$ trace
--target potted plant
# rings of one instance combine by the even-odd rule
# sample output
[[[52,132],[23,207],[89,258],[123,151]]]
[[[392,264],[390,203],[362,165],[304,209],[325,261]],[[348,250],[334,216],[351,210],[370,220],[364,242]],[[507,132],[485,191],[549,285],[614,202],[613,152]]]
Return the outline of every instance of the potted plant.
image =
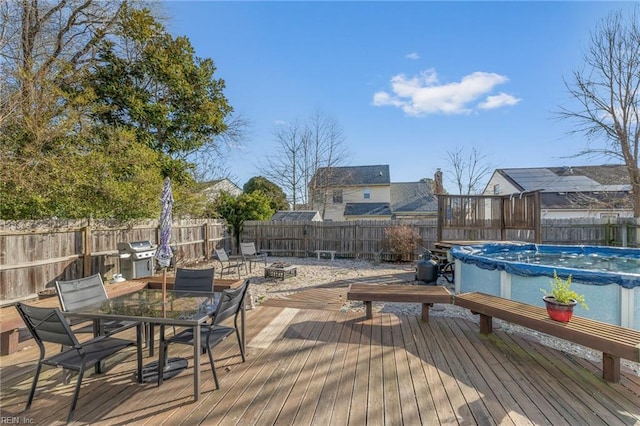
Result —
[[[585,301],[585,297],[570,289],[572,278],[570,274],[566,280],[559,277],[554,269],[554,278],[550,281],[552,291],[548,292],[543,289],[540,290],[546,295],[543,297],[549,317],[554,320],[562,322],[568,322],[572,316],[574,307],[579,303],[585,309],[589,309]]]

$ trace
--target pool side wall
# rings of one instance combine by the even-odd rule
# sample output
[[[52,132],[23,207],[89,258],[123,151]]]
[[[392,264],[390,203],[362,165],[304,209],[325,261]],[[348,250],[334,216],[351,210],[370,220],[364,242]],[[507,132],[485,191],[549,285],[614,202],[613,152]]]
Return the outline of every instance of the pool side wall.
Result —
[[[544,307],[542,289],[549,290],[550,286],[550,278],[546,276],[522,276],[509,273],[505,271],[483,269],[456,259],[455,264],[455,293],[472,292],[481,292],[542,307]],[[580,316],[640,330],[640,286],[630,289],[622,287],[616,284],[602,285],[595,285],[573,280],[572,287],[578,294],[584,294],[589,309],[585,310],[580,305],[576,306],[574,313]]]

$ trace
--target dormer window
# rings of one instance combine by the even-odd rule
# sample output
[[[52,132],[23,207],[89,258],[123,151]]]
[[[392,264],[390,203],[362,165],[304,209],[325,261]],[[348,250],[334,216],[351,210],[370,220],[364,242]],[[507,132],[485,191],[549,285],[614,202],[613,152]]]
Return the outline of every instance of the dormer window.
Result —
[[[366,187],[368,188],[364,188],[363,193],[363,198],[366,199],[370,199],[371,197],[371,195],[370,188]]]

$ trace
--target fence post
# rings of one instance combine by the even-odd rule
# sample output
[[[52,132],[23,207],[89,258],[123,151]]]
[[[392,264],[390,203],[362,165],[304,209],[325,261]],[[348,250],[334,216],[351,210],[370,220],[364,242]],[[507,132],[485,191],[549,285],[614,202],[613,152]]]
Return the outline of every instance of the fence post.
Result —
[[[204,225],[204,258],[205,260],[209,260],[211,251],[210,248],[210,224],[208,220],[207,220]]]
[[[83,277],[87,277],[92,275],[92,256],[91,258],[92,250],[92,246],[91,223],[91,219],[89,218],[86,225],[83,229]]]
[[[620,228],[621,232],[621,246],[624,247],[628,247],[628,226],[626,222],[625,221]]]

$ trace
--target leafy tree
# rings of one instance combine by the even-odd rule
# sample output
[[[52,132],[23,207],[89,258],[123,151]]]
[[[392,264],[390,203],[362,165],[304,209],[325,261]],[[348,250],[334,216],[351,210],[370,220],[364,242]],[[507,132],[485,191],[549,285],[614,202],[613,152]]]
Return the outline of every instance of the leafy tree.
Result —
[[[192,205],[202,205],[194,188],[194,156],[199,150],[215,148],[216,137],[233,139],[241,134],[242,120],[229,120],[232,109],[223,95],[224,81],[214,78],[215,67],[212,60],[197,58],[188,39],[169,35],[149,9],[138,9],[123,1],[101,2],[78,0],[26,0],[0,3],[0,156],[4,159],[0,174],[0,213],[3,219],[38,218],[50,216],[69,217],[113,217],[124,219],[155,216],[159,208],[157,200],[164,175],[173,178],[176,214],[190,211]]]
[[[223,191],[214,202],[214,208],[218,215],[226,220],[228,226],[235,240],[236,247],[239,247],[241,234],[242,234],[244,222],[250,220],[267,220],[274,214],[274,210],[270,207],[268,197],[257,191],[252,193],[244,193],[235,197]]]
[[[276,211],[289,209],[289,204],[287,200],[286,195],[279,186],[262,176],[251,177],[243,187],[244,193],[249,193],[260,192],[269,198],[269,203],[272,210]]]
[[[621,11],[613,12],[600,22],[596,29],[591,34],[591,44],[584,56],[585,65],[582,70],[574,72],[572,80],[564,82],[568,92],[576,102],[576,106],[561,107],[559,117],[575,122],[576,126],[574,132],[584,133],[590,142],[578,156],[603,156],[621,161],[626,167],[631,185],[634,216],[640,219],[640,169],[638,164],[640,147],[640,24],[639,15],[640,7],[636,6],[631,15],[625,18]],[[589,144],[596,141],[600,143],[600,147]]]
[[[187,37],[172,37],[147,9],[137,10],[124,7],[118,22],[118,35],[129,41],[126,52],[112,40],[104,40],[100,46],[100,63],[88,77],[88,84],[96,96],[93,117],[106,126],[123,127],[135,131],[137,140],[164,156],[164,174],[171,176],[172,180],[184,180],[188,165],[185,161],[186,156],[206,144],[214,143],[213,136],[224,133],[227,128],[224,118],[233,111],[222,92],[225,86],[224,80],[214,78],[215,68],[213,60],[197,58]]]

